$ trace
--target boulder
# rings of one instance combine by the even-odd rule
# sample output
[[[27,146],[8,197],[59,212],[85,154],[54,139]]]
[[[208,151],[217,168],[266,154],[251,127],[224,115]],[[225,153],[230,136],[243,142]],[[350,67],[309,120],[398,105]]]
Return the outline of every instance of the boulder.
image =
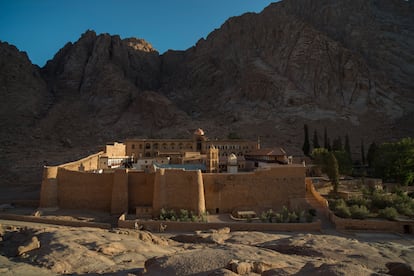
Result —
[[[23,245],[18,247],[17,250],[17,255],[19,256],[23,254],[39,248],[40,248],[40,242],[36,236],[34,236],[29,242]]]
[[[386,267],[389,269],[388,274],[397,276],[414,275],[414,272],[409,264],[395,262],[391,262],[386,264]]]

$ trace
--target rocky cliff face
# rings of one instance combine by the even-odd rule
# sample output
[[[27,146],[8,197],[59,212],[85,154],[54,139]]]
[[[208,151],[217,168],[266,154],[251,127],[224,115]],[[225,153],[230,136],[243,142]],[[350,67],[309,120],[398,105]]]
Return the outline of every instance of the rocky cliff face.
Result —
[[[361,137],[367,141],[397,138],[414,134],[414,64],[414,5],[411,1],[359,0],[332,1],[290,0],[272,4],[259,14],[248,13],[228,20],[218,29],[186,51],[170,51],[161,55],[148,43],[140,39],[124,39],[106,34],[97,35],[92,31],[86,31],[76,43],[67,43],[42,70],[31,64],[26,55],[6,43],[0,43],[0,92],[3,98],[1,109],[2,149],[7,159],[2,168],[9,176],[8,186],[19,174],[19,169],[31,167],[35,177],[21,182],[40,183],[40,166],[45,161],[52,163],[79,157],[108,141],[136,136],[147,137],[187,137],[192,129],[201,127],[207,130],[210,137],[226,137],[228,133],[235,132],[245,138],[256,139],[259,134],[266,145],[283,145],[291,153],[299,153],[303,135],[303,123],[321,132],[326,125],[331,137],[348,133],[357,153]],[[20,161],[16,146],[30,152],[25,159]]]
[[[27,128],[33,127],[36,121],[40,119],[47,110],[49,101],[46,83],[40,73],[40,69],[36,66],[32,65],[26,54],[8,43],[0,42],[0,96],[2,100],[0,102],[0,141],[3,143],[14,140],[16,135],[26,134]]]
[[[399,118],[413,107],[413,89],[411,79],[414,54],[413,28],[412,19],[407,19],[398,11],[405,11],[401,4],[411,7],[401,1],[395,2],[396,7],[385,15],[385,11],[376,6],[376,1],[284,1],[272,5],[259,14],[248,14],[228,20],[220,29],[215,31],[183,55],[181,70],[171,71],[169,77],[175,89],[166,92],[189,102],[185,107],[189,108],[198,101],[205,105],[207,101],[215,101],[221,110],[237,110],[242,106],[249,107],[254,102],[264,106],[253,111],[249,115],[257,115],[274,112],[277,117],[281,112],[308,118],[327,119],[353,115],[355,125],[359,123],[359,117],[367,113],[379,113],[391,118]],[[380,32],[390,24],[396,31]],[[176,53],[166,53],[165,60],[169,64],[169,57]],[[300,12],[313,15],[307,17]],[[366,15],[371,18],[368,25]],[[319,24],[313,22],[323,18]],[[361,2],[362,8],[354,3]],[[386,20],[389,16],[393,20]],[[379,57],[385,56],[385,60]]]

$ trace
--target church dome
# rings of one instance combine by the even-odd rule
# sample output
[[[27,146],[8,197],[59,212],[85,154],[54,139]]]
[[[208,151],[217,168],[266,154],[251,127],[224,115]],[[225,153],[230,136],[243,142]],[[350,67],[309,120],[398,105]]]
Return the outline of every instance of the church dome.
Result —
[[[204,136],[205,133],[204,132],[201,128],[199,128],[193,133],[196,135],[200,136]]]

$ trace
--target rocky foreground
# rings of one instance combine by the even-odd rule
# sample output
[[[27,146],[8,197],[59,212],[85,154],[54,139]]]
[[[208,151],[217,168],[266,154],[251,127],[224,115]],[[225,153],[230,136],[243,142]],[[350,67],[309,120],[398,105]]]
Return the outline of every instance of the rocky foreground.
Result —
[[[136,275],[413,275],[414,272],[410,266],[414,259],[414,240],[412,236],[402,236],[391,234],[344,234],[340,235],[289,233],[231,232],[229,228],[186,234],[163,234],[157,235],[144,231],[119,229],[111,230],[49,226],[32,224],[28,226],[15,226],[3,221],[0,230],[0,275],[38,275],[75,274]]]

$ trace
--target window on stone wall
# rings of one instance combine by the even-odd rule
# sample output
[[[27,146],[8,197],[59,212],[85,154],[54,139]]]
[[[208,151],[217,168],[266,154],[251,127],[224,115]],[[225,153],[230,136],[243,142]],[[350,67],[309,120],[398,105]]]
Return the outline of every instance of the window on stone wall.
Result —
[[[163,142],[162,147],[165,151],[167,148],[167,144],[165,143],[164,144]]]
[[[153,145],[153,149],[157,150],[158,148],[158,143],[154,143]]]
[[[135,149],[135,144],[132,144],[131,147],[133,149]]]
[[[139,144],[139,149],[142,149],[142,144]]]
[[[170,147],[173,151],[175,148],[175,143],[171,143],[170,146]]]
[[[145,147],[146,149],[150,149],[151,147],[150,143],[146,143]]]

